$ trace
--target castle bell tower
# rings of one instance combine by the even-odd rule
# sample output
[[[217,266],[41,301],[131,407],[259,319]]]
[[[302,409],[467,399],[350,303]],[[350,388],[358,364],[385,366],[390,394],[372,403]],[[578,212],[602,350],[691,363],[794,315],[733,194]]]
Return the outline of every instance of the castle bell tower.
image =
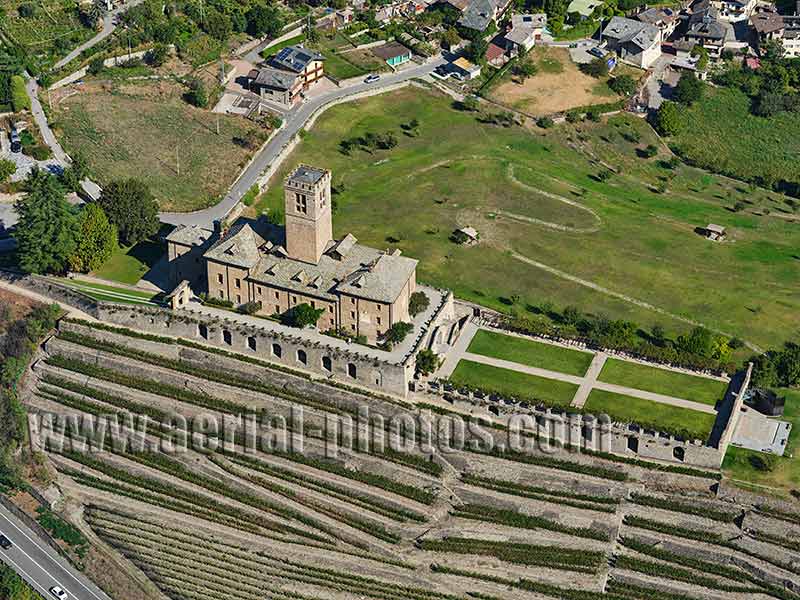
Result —
[[[290,258],[308,263],[317,264],[332,238],[331,194],[331,171],[300,164],[285,181],[285,207],[286,249]]]

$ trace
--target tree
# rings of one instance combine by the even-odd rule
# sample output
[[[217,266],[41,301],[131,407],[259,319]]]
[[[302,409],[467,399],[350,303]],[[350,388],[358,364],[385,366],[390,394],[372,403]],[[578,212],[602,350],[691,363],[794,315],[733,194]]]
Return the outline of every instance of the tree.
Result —
[[[527,79],[537,74],[538,69],[534,63],[528,60],[522,62],[517,64],[514,69],[514,72],[520,81],[520,83],[524,83]]]
[[[169,55],[169,49],[167,45],[161,43],[157,43],[146,53],[146,62],[153,67],[158,67],[163,65],[166,61]]]
[[[14,235],[17,243],[20,268],[27,272],[40,273],[61,273],[66,270],[69,257],[74,253],[76,234],[76,219],[72,209],[65,199],[65,192],[55,175],[34,168],[26,181],[28,192],[14,204],[19,220]]]
[[[78,220],[78,232],[75,250],[69,260],[70,271],[87,272],[98,269],[110,258],[117,246],[117,231],[115,226],[110,223],[104,211],[98,204],[90,203],[83,208]]]
[[[429,297],[423,291],[417,291],[412,294],[409,300],[409,314],[413,317],[427,309],[430,303]]]
[[[687,353],[708,358],[712,356],[714,349],[714,344],[715,340],[711,332],[702,327],[696,327],[687,335],[683,335],[679,336],[676,342],[676,347],[680,350]]]
[[[429,375],[437,369],[440,363],[439,357],[430,349],[424,349],[416,354],[416,372],[425,375]]]
[[[488,42],[482,38],[474,40],[464,49],[464,56],[470,61],[476,64],[482,64],[485,60],[485,55],[488,48]]]
[[[459,44],[461,40],[457,30],[453,26],[443,32],[441,39],[443,46],[449,49]]]
[[[470,95],[465,97],[463,101],[460,103],[460,107],[467,111],[471,112],[475,112],[479,110],[479,101],[477,97],[473,95]]]
[[[384,340],[386,348],[391,348],[394,344],[401,343],[414,328],[413,324],[401,321],[395,323],[388,329],[384,335]]]
[[[699,71],[705,71],[708,66],[709,60],[709,56],[708,52],[704,47],[699,45],[695,45],[691,51],[691,56],[699,58],[696,67]]]
[[[608,84],[610,89],[619,95],[624,96],[630,96],[635,93],[637,85],[635,80],[630,75],[621,75],[611,79]]]
[[[606,59],[598,57],[587,63],[581,65],[580,70],[586,74],[596,78],[605,77],[609,72],[609,68]]]
[[[70,165],[63,170],[61,177],[61,181],[67,190],[77,192],[80,190],[82,181],[87,178],[89,174],[88,163],[82,154],[76,153],[72,158]]]
[[[89,64],[87,68],[87,72],[92,75],[96,75],[102,72],[105,68],[104,59],[100,56],[99,56],[92,59]]]
[[[124,246],[133,245],[154,235],[159,230],[158,205],[148,186],[136,178],[112,182],[104,188],[101,197],[98,202],[112,224],[116,225],[120,241]]]
[[[681,117],[680,110],[677,104],[671,101],[667,101],[662,103],[656,114],[655,121],[655,127],[660,134],[664,136],[670,136],[675,135],[679,131],[681,124]]]
[[[16,164],[12,161],[5,159],[0,159],[0,183],[5,183],[11,175],[13,175],[16,171]]]
[[[281,322],[286,325],[298,328],[304,328],[310,326],[315,326],[325,309],[315,309],[306,303],[302,303],[291,308],[281,315]]]
[[[693,74],[685,71],[681,76],[674,90],[673,96],[676,101],[680,103],[688,106],[701,99],[704,92],[705,84]]]
[[[247,32],[251,35],[255,37],[265,36],[271,38],[278,36],[284,24],[283,19],[277,6],[269,5],[257,4],[250,9],[246,14],[247,26]]]
[[[207,108],[209,103],[209,97],[205,85],[201,79],[195,77],[189,78],[188,85],[189,89],[185,96],[186,100],[191,104],[199,108]]]
[[[642,156],[646,158],[652,158],[658,154],[658,147],[652,144],[647,145],[641,152]]]
[[[233,30],[232,22],[229,16],[217,10],[209,9],[206,13],[206,15],[203,27],[206,32],[214,38],[222,42],[226,41],[231,34]]]

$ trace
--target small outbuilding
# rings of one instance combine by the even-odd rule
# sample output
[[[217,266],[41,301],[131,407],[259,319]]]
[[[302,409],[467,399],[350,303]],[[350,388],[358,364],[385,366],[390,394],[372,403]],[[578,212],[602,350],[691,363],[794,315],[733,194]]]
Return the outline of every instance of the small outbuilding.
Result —
[[[473,63],[464,57],[461,57],[452,62],[452,66],[455,68],[456,72],[461,74],[464,77],[469,80],[477,78],[481,72],[481,66]]]
[[[704,228],[701,228],[701,233],[708,239],[715,241],[724,241],[727,235],[726,229],[722,226],[711,223]]]
[[[384,45],[376,47],[372,49],[373,54],[385,61],[391,67],[397,67],[411,60],[412,56],[411,50],[399,42],[390,42]]]
[[[473,245],[477,243],[479,239],[479,233],[472,227],[469,226],[457,229],[451,234],[451,239],[458,244],[467,245]]]

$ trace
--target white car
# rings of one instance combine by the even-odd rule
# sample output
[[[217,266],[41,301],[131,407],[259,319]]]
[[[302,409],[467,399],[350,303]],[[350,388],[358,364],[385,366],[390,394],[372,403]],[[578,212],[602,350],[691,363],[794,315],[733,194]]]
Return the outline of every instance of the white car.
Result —
[[[365,83],[369,84],[377,82],[380,78],[380,76],[376,74],[371,74],[365,78]]]
[[[55,587],[50,588],[50,592],[53,596],[59,600],[68,600],[68,595],[62,588],[58,586],[53,586]]]

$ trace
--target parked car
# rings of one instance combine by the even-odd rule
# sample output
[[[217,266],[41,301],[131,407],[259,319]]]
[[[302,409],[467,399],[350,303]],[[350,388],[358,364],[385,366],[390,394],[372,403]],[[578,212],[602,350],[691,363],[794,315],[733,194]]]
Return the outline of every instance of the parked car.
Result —
[[[377,82],[380,78],[380,75],[376,74],[371,74],[365,78],[365,83],[369,84]]]
[[[4,535],[0,533],[0,546],[3,550],[7,550],[11,548],[12,544],[10,540]]]
[[[68,600],[68,594],[59,586],[55,586],[51,588],[50,587],[50,591],[53,596],[59,600]]]
[[[593,47],[588,51],[589,53],[590,54],[599,58],[604,58],[606,54],[606,51],[598,47]]]
[[[451,75],[452,78],[457,80],[458,81],[464,81],[464,77],[461,73],[455,72],[454,71]]]

